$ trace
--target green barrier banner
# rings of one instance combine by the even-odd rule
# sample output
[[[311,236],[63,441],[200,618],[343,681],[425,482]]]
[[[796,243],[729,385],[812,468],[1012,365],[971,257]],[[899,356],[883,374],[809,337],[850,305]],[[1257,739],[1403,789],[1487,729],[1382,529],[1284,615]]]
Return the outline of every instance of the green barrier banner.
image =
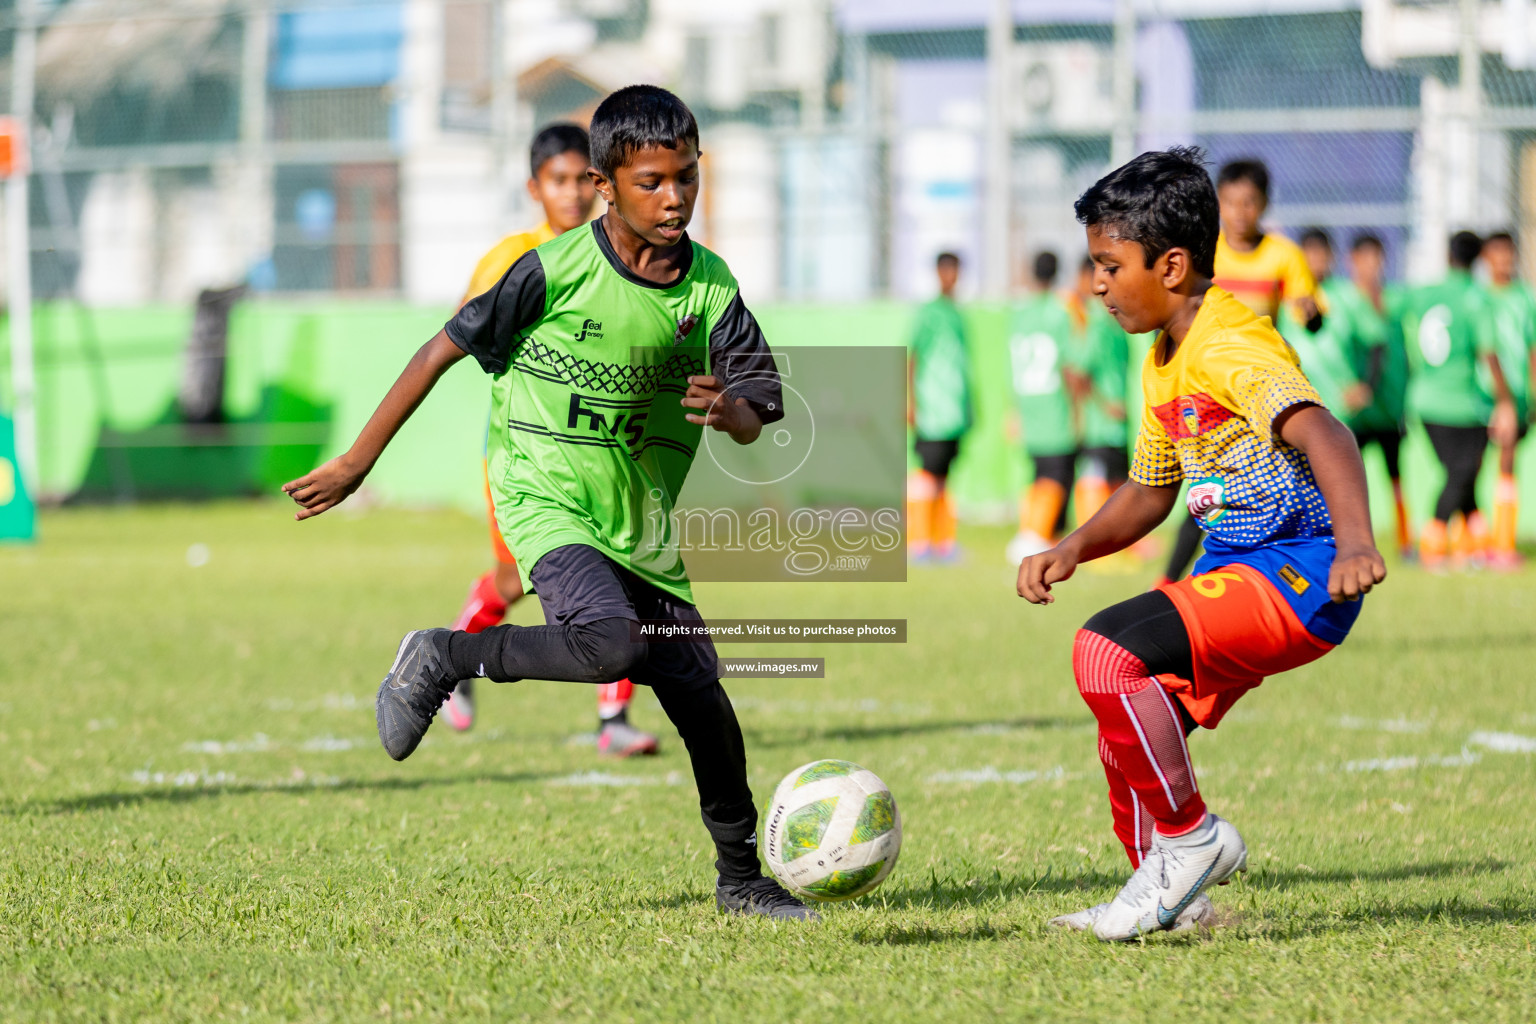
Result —
[[[33,505],[27,493],[17,464],[13,421],[0,414],[0,541],[29,541],[33,539],[35,520]]]

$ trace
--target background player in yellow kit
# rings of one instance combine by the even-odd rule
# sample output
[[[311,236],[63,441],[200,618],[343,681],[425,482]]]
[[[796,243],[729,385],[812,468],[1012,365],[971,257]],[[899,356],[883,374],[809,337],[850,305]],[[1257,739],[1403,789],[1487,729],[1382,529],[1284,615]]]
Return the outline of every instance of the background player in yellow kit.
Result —
[[[1216,177],[1221,229],[1216,245],[1214,283],[1257,314],[1276,323],[1284,306],[1307,331],[1315,332],[1321,326],[1322,312],[1317,285],[1300,247],[1282,235],[1266,233],[1261,226],[1269,203],[1270,178],[1266,165],[1260,160],[1242,159],[1223,164]],[[1191,517],[1184,519],[1164,574],[1164,580],[1178,580],[1190,566],[1200,542],[1200,529]]]
[[[525,252],[589,221],[597,194],[587,172],[590,162],[588,133],[574,124],[552,124],[539,131],[531,145],[528,193],[544,209],[546,221],[535,229],[506,236],[482,257],[473,273],[463,303],[488,291]],[[524,595],[514,557],[506,545],[497,526],[488,480],[486,490],[493,550],[498,565],[475,581],[452,628],[475,634],[501,622],[509,606]],[[628,678],[598,686],[599,752],[619,756],[656,753],[658,738],[631,726],[626,718],[634,687]],[[458,731],[470,729],[474,717],[472,680],[462,680],[443,706],[444,718]]]

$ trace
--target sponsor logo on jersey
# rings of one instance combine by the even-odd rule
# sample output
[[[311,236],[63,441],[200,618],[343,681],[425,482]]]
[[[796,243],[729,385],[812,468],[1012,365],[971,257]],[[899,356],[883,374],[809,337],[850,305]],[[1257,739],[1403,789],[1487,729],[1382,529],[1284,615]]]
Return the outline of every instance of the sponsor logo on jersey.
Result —
[[[1223,501],[1225,489],[1224,477],[1213,476],[1200,480],[1191,486],[1187,496],[1187,506],[1191,515],[1207,524],[1213,523],[1220,519],[1226,510]]]
[[[1191,436],[1197,436],[1200,431],[1200,424],[1198,408],[1194,398],[1190,396],[1181,396],[1179,400],[1179,410],[1182,421],[1187,432]]]
[[[580,332],[573,336],[575,341],[579,342],[591,339],[599,339],[603,338],[602,323],[592,319],[584,319]]]
[[[1310,587],[1310,582],[1305,578],[1290,564],[1282,564],[1278,573],[1297,595],[1304,594]]]
[[[672,343],[678,345],[685,341],[688,336],[697,325],[700,318],[695,314],[690,313],[678,320]]]

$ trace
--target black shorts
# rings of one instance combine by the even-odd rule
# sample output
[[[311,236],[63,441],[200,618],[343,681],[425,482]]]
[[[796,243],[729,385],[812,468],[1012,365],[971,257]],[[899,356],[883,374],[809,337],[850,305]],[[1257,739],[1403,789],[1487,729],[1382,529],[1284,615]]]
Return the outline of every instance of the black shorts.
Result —
[[[662,590],[587,545],[577,544],[558,547],[540,558],[529,575],[549,626],[581,625],[612,618],[699,623],[703,621],[695,606]],[[718,658],[712,640],[686,642],[651,642],[643,668],[629,677],[636,684],[687,691],[710,685],[719,680]]]
[[[1031,455],[1035,478],[1054,481],[1068,491],[1072,489],[1075,471],[1076,452],[1057,455]]]
[[[919,438],[915,442],[915,448],[922,470],[940,479],[947,478],[950,467],[958,454],[960,440],[928,440]]]
[[[1400,466],[1400,454],[1403,435],[1401,431],[1396,429],[1368,430],[1363,431],[1357,429],[1353,431],[1359,449],[1363,452],[1367,446],[1374,443],[1380,448],[1390,479],[1396,481],[1401,477]]]
[[[1112,484],[1124,483],[1128,478],[1129,458],[1126,448],[1120,446],[1087,447],[1080,453],[1084,460],[1097,460],[1103,468],[1105,480]]]

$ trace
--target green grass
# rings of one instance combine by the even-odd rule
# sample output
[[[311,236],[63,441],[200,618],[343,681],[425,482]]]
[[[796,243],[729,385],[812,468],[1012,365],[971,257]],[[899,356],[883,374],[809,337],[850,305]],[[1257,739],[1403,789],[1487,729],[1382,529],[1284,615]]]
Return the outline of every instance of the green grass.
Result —
[[[1316,665],[1267,683],[1192,747],[1207,800],[1242,829],[1251,849],[1247,878],[1214,894],[1228,924],[1206,938],[1163,937],[1119,948],[1045,930],[1046,918],[1108,897],[1129,871],[1111,834],[1091,719],[1071,684],[1070,638],[1090,612],[1145,585],[1142,576],[1079,575],[1046,610],[1015,599],[999,532],[968,532],[969,567],[915,572],[906,585],[700,585],[705,615],[907,617],[908,644],[723,648],[723,654],[825,654],[826,680],[730,683],[747,737],[754,790],[762,802],[784,772],[815,757],[851,758],[885,777],[900,803],[907,839],[897,871],[877,892],[810,927],[726,918],[713,912],[711,859],[682,749],[647,692],[635,718],[665,735],[661,757],[606,765],[572,737],[593,727],[591,689],[553,682],[484,688],[476,731],[460,737],[439,726],[406,764],[389,762],[374,738],[372,694],[403,630],[447,620],[487,558],[481,523],[463,515],[386,511],[293,524],[275,504],[48,512],[37,547],[0,549],[0,1015],[5,1020],[764,1020],[1097,1020],[1177,1013],[1176,1020],[1527,1020],[1535,1016],[1536,754],[1504,751],[1490,733],[1536,736],[1536,591],[1530,575],[1435,578],[1404,567],[1372,599],[1352,640]],[[188,565],[191,544],[208,545],[207,565]],[[531,600],[515,619],[540,620]]]

